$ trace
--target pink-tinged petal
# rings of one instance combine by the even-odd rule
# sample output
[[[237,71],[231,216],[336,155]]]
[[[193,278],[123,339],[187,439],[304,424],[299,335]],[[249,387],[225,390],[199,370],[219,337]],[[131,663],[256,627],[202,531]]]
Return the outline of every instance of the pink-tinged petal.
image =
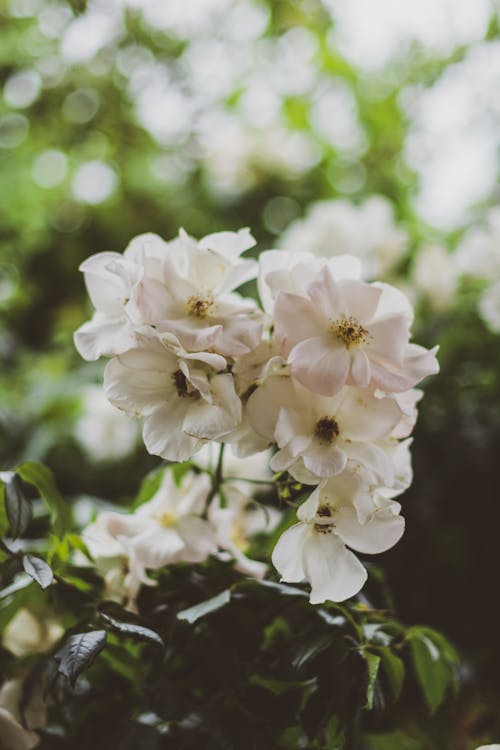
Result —
[[[335,413],[340,429],[341,438],[355,441],[371,441],[388,437],[401,420],[402,414],[397,402],[391,398],[379,398],[369,391],[351,387],[345,390],[345,395],[340,406]]]
[[[366,554],[375,554],[383,552],[394,546],[404,533],[405,523],[402,517],[394,514],[389,510],[376,510],[365,524],[361,524],[354,508],[343,507],[334,515],[335,531],[346,545],[359,552]]]
[[[217,323],[221,324],[221,329],[216,339],[215,347],[221,355],[234,357],[242,355],[251,351],[259,344],[262,332],[262,325],[260,321],[247,316],[233,316],[235,317],[221,318],[217,319]]]
[[[344,470],[347,460],[346,453],[336,446],[321,446],[315,440],[310,449],[302,457],[305,467],[316,476],[320,478],[327,478],[338,474]]]
[[[339,342],[332,336],[328,335],[305,340],[296,345],[289,354],[288,361],[292,374],[304,387],[317,394],[325,396],[334,396],[345,384],[348,376],[350,364],[350,356],[345,346]]]
[[[307,287],[307,294],[311,301],[314,308],[321,317],[330,321],[347,314],[347,303],[345,298],[343,297],[341,283],[336,282],[332,275],[328,266],[324,266],[319,272],[315,280]]]
[[[339,292],[342,298],[346,317],[354,317],[357,321],[363,325],[369,323],[376,313],[382,292],[378,288],[363,282],[351,279],[345,279],[338,282]]]
[[[306,287],[313,279],[316,272],[324,263],[324,259],[320,259],[308,253],[296,253],[283,250],[269,250],[260,254],[258,261],[259,265],[258,284],[259,297],[266,312],[272,315],[276,296],[280,291],[300,294],[304,292]]]
[[[282,581],[289,582],[299,582],[303,580],[305,575],[302,563],[302,553],[305,542],[310,532],[308,524],[298,523],[288,529],[280,536],[272,554],[272,562],[274,566],[280,574]]]
[[[109,357],[123,352],[135,345],[136,341],[133,331],[123,316],[116,318],[111,318],[96,312],[91,320],[80,326],[74,335],[75,346],[80,355],[87,361],[95,361],[101,356]]]
[[[436,357],[437,347],[431,350],[413,344],[409,344],[406,351],[406,355],[401,367],[395,367],[389,362],[377,356],[376,358],[370,354],[372,377],[372,382],[375,386],[388,393],[405,391],[420,383],[422,379],[439,371],[439,367]]]
[[[143,437],[146,447],[149,453],[160,456],[171,461],[185,461],[192,457],[204,445],[203,441],[186,434],[181,429],[185,412],[184,404],[180,399],[178,403],[168,404],[157,410],[147,417],[144,424]]]
[[[311,586],[310,603],[319,604],[328,600],[336,602],[341,602],[353,596],[359,592],[365,583],[367,576],[366,570],[353,553],[346,549],[342,541],[332,533],[323,533],[315,531],[305,540],[303,550],[303,563],[306,577]]]
[[[276,298],[274,317],[274,337],[281,351],[287,356],[295,345],[303,340],[323,335],[325,331],[325,323],[318,315],[310,301],[305,297],[281,291]]]
[[[352,349],[351,355],[350,370],[348,382],[351,384],[361,388],[367,387],[370,381],[371,372],[369,360],[365,353],[360,349]]]
[[[394,482],[394,468],[389,455],[380,447],[372,443],[351,442],[343,445],[345,451],[351,466],[359,466],[367,470],[372,476],[372,481],[388,487],[392,486]]]
[[[366,346],[366,352],[371,359],[374,353],[377,359],[391,362],[394,366],[402,366],[407,350],[410,333],[407,319],[401,316],[392,316],[370,323],[369,328],[370,339]]]

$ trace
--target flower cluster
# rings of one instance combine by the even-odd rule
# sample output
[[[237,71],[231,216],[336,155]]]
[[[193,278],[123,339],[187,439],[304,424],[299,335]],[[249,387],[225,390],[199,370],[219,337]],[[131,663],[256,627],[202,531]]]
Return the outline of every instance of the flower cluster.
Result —
[[[186,461],[211,441],[230,444],[237,455],[246,456],[274,447],[270,466],[277,473],[287,472],[301,485],[311,486],[311,494],[298,509],[299,522],[281,535],[272,559],[284,581],[310,581],[312,602],[341,601],[360,591],[367,573],[351,550],[369,554],[382,552],[397,542],[405,527],[396,498],[411,482],[409,444],[421,392],[414,387],[427,375],[437,372],[436,354],[410,342],[412,308],[402,293],[387,284],[362,282],[360,261],[348,254],[325,259],[308,253],[271,250],[261,253],[258,262],[240,258],[255,243],[248,230],[211,234],[198,242],[182,231],[169,243],[150,233],[134,239],[123,253],[99,253],[81,265],[96,313],[75,334],[76,345],[84,358],[111,357],[104,374],[105,393],[113,405],[144,420],[143,435],[147,450],[170,461]],[[106,530],[127,552],[134,581],[148,582],[146,571],[177,560],[198,561],[222,548],[242,563],[229,531],[223,529],[227,507],[204,507],[212,494],[206,486],[204,501],[183,488],[176,508],[186,502],[190,510],[174,513],[168,504],[177,491],[173,485],[129,518],[108,518]],[[234,291],[256,276],[262,307]],[[214,518],[219,518],[219,539],[212,534]]]

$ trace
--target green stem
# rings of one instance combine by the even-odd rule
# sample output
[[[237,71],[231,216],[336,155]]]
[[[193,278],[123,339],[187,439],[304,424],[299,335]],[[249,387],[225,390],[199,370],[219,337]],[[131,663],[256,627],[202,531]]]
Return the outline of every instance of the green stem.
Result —
[[[220,446],[218,459],[215,471],[212,478],[212,487],[209,495],[207,501],[207,507],[214,496],[218,493],[223,482],[223,460],[225,445],[222,443]]]

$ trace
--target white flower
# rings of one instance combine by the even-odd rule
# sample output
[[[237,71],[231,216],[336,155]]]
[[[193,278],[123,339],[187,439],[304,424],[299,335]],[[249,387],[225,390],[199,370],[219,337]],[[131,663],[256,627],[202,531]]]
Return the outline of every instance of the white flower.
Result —
[[[476,750],[500,750],[500,744],[493,744],[489,745],[484,745],[477,748]]]
[[[363,467],[389,486],[394,482],[394,468],[384,449],[376,443],[390,436],[395,427],[400,423],[402,415],[400,408],[394,399],[387,397],[378,397],[369,390],[346,387],[335,396],[328,398],[311,393],[287,377],[273,376],[254,392],[248,400],[247,413],[251,425],[256,432],[276,442],[280,450],[271,459],[271,468],[275,471],[288,470],[299,482],[314,483],[343,472],[349,460],[353,465]]]
[[[272,507],[267,511],[262,508],[249,506],[248,493],[244,493],[236,486],[225,483],[224,488],[225,507],[221,503],[220,497],[216,496],[210,505],[208,516],[209,520],[213,527],[217,544],[224,552],[218,552],[221,559],[234,558],[236,570],[246,575],[257,578],[263,578],[268,568],[267,564],[248,558],[245,554],[250,545],[249,537],[260,532],[270,532],[277,524],[282,515]]]
[[[308,389],[325,396],[335,394],[345,384],[363,387],[371,385],[388,392],[404,391],[415,385],[426,376],[437,371],[435,352],[409,343],[412,313],[410,305],[402,293],[388,285],[367,284],[352,278],[337,278],[329,265],[324,265],[302,294],[278,290],[274,311],[275,337],[290,366],[292,375]],[[267,275],[268,282],[277,292],[281,280],[271,273]]]
[[[182,359],[155,339],[141,339],[140,344],[110,361],[105,369],[104,382],[106,397],[116,406],[131,414],[145,416],[143,438],[149,452],[173,461],[184,461],[196,453],[207,439],[221,440],[241,423],[241,403],[235,391],[233,379],[230,373],[215,374],[210,367],[220,365],[221,356],[209,353],[200,353],[188,360],[186,352]]]
[[[5,628],[2,635],[2,645],[18,658],[29,654],[46,653],[64,633],[63,628],[54,620],[49,617],[38,616],[29,609],[21,607]]]
[[[138,434],[137,425],[128,418],[119,410],[112,406],[106,398],[101,387],[91,386],[84,389],[82,396],[82,413],[75,426],[75,436],[92,460],[97,461],[122,458],[128,455],[133,449],[137,441]]]
[[[135,307],[131,299],[133,291],[137,284],[144,274],[157,274],[159,259],[168,253],[168,244],[156,235],[148,233],[138,236],[131,241],[123,254],[112,252],[103,252],[89,257],[79,266],[84,275],[88,292],[96,311],[92,319],[81,326],[74,335],[75,346],[85,360],[95,360],[102,356],[112,356],[122,352],[135,344],[134,325],[141,326]]]
[[[149,569],[155,570],[169,564],[182,561],[189,562],[201,562],[218,550],[212,530],[208,522],[201,518],[210,490],[210,480],[207,474],[186,473],[177,487],[172,471],[167,469],[159,487],[152,499],[142,505],[132,514],[106,513],[106,530],[126,551],[132,576],[142,583],[151,584],[151,580],[145,572]]]
[[[256,306],[230,292],[256,275],[256,261],[239,259],[239,255],[256,243],[247,228],[235,232],[223,232],[209,235],[198,242],[181,230],[178,237],[168,242],[152,233],[135,236],[123,253],[105,252],[91,256],[81,265],[89,295],[96,311],[92,319],[81,326],[75,334],[75,346],[85,359],[94,360],[102,355],[111,356],[122,353],[135,344],[137,331],[144,333],[144,325],[170,320],[171,326],[163,326],[162,331],[175,333],[189,349],[201,350],[202,334],[189,329],[212,329],[204,332],[205,342],[219,340],[223,350],[246,351],[257,343],[260,332],[260,322],[256,319]],[[223,337],[221,332],[224,322],[226,326]]]
[[[365,509],[366,497],[359,501],[360,492],[367,494],[362,482],[355,474],[347,474],[318,487],[297,512],[300,521],[282,534],[273,551],[272,560],[284,582],[298,582],[306,579],[311,585],[310,603],[317,604],[327,600],[342,601],[358,593],[364,584],[367,576],[365,569],[356,557],[347,547],[366,554],[380,553],[392,547],[402,536],[404,529],[404,519],[398,515],[399,505],[383,499],[377,499],[374,491],[371,514],[364,513],[364,518],[361,522],[355,506],[357,500]]]
[[[490,330],[494,333],[500,333],[500,281],[497,281],[484,291],[481,296],[478,305],[479,313]]]
[[[368,198],[361,205],[355,205],[344,200],[336,200],[316,202],[309,206],[305,217],[292,222],[283,235],[280,243],[283,248],[291,251],[298,250],[311,252],[318,256],[329,257],[346,253],[354,255],[362,260],[366,278],[372,279],[386,276],[390,272],[405,253],[407,246],[407,236],[405,231],[395,225],[392,205],[384,196],[376,195]]]
[[[238,233],[226,232],[207,236],[198,242],[181,231],[178,239],[171,244],[170,251],[162,262],[160,279],[145,277],[139,282],[134,292],[134,298],[140,318],[154,327],[158,334],[174,334],[184,348],[189,352],[212,351],[225,356],[234,356],[251,351],[259,343],[262,329],[261,314],[255,303],[236,294],[233,290],[256,275],[256,261],[239,259],[239,254],[255,243],[247,229]]]
[[[21,717],[20,704],[21,700],[22,684],[19,679],[6,681],[0,691],[0,733],[1,747],[7,750],[30,750],[36,746],[40,740],[39,736],[34,732],[27,729],[21,724]]]

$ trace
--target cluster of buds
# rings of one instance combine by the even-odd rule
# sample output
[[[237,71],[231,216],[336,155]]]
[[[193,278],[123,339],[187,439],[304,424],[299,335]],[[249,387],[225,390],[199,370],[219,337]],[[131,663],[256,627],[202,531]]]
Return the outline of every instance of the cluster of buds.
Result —
[[[387,284],[362,282],[360,263],[350,255],[322,258],[307,253],[272,250],[261,253],[257,261],[240,258],[255,242],[248,230],[211,234],[197,241],[182,231],[170,243],[151,233],[134,238],[123,254],[104,252],[91,257],[81,265],[96,314],[75,333],[76,346],[84,358],[111,357],[104,374],[104,391],[113,405],[143,420],[143,438],[148,451],[174,462],[189,460],[210,441],[230,445],[238,456],[248,456],[272,448],[271,468],[277,473],[288,472],[300,485],[311,486],[311,494],[297,510],[299,522],[283,533],[274,549],[273,562],[285,582],[310,581],[312,602],[341,601],[359,592],[366,578],[366,571],[351,550],[369,554],[382,552],[396,543],[405,529],[396,498],[411,483],[410,437],[421,392],[414,387],[426,376],[437,371],[436,353],[410,343],[412,308],[402,293]],[[234,291],[257,277],[261,304]]]

